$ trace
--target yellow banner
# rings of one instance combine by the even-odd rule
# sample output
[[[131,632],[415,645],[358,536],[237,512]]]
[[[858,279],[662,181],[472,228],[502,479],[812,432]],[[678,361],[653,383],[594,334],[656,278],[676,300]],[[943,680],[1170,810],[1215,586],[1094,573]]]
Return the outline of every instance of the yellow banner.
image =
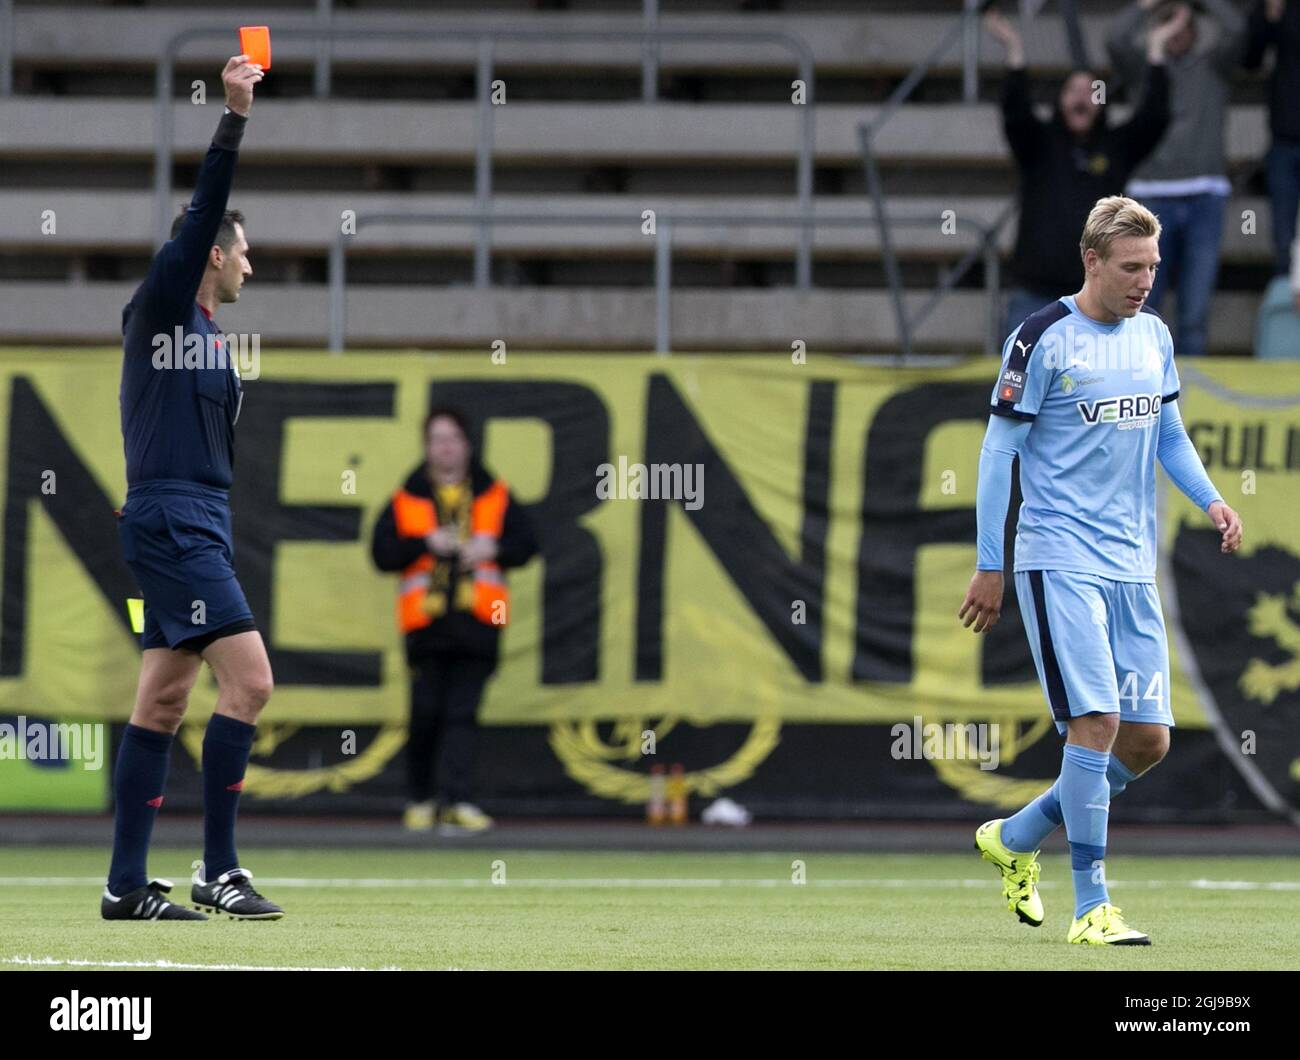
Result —
[[[940,369],[894,368],[829,358],[521,354],[395,355],[262,352],[259,378],[248,380],[236,434],[235,561],[271,653],[278,684],[267,717],[294,723],[401,723],[407,706],[405,665],[393,614],[395,577],[375,571],[369,557],[370,529],[392,492],[420,460],[423,415],[433,401],[460,404],[482,426],[481,459],[532,511],[545,552],[510,578],[513,608],[500,667],[480,714],[489,725],[670,715],[696,723],[776,718],[791,722],[1047,717],[1015,610],[987,640],[965,631],[955,617],[975,562],[974,510],[978,457],[996,365],[985,359]],[[30,351],[3,353],[4,634],[0,647],[0,711],[119,720],[129,716],[139,665],[126,599],[137,594],[120,554],[113,514],[126,493],[118,407],[120,351]],[[1294,407],[1275,395],[1300,392],[1298,366],[1219,361],[1186,373],[1180,406],[1217,486],[1246,523],[1245,560],[1268,548],[1300,554],[1295,505],[1300,456]],[[1165,606],[1205,608],[1169,580],[1179,532],[1208,529],[1208,521],[1162,478]],[[1174,712],[1179,725],[1205,725],[1194,646],[1180,632],[1171,638]],[[215,686],[206,674],[194,692],[192,716],[202,717],[215,703]],[[1231,577],[1235,557],[1204,564],[1205,583]],[[1266,615],[1285,639],[1289,618]]]

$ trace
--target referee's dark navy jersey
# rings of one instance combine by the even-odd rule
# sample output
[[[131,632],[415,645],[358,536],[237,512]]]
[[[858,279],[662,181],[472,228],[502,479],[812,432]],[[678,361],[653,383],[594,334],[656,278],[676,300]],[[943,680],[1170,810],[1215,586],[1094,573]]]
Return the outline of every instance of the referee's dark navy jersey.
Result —
[[[123,368],[119,395],[128,487],[149,481],[168,480],[228,490],[232,482],[234,429],[241,398],[241,385],[233,351],[228,351],[217,327],[195,298],[227,204],[245,119],[227,112],[204,159],[193,198],[179,232],[158,251],[145,278],[123,310]],[[198,356],[191,352],[190,367],[185,367],[185,352],[201,340]],[[171,367],[156,353],[161,350],[171,353]],[[220,359],[208,353],[219,350],[230,355]]]

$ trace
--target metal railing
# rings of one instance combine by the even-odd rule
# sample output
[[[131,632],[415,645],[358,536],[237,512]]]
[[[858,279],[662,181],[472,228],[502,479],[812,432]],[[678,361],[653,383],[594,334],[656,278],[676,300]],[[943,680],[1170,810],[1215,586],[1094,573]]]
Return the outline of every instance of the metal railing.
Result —
[[[0,97],[12,95],[12,69],[14,46],[13,0],[0,0]],[[322,36],[318,39],[313,72],[313,95],[322,98],[329,96],[332,77],[332,37]],[[657,97],[659,64],[657,43],[653,40],[646,40],[642,49],[642,100],[652,103]],[[646,31],[653,33],[658,29],[659,8],[658,0],[643,0],[643,21]],[[314,0],[317,25],[328,28],[333,17],[333,0]],[[276,39],[282,39],[283,31],[277,30]]]
[[[893,222],[887,213],[882,182],[874,148],[875,139],[933,67],[959,39],[963,42],[966,98],[969,103],[978,95],[978,19],[995,0],[966,0],[963,12],[927,56],[904,77],[871,121],[857,126],[866,182],[874,208],[883,262],[903,358],[912,354],[912,333],[981,256],[985,264],[985,287],[991,291],[991,305],[999,300],[1000,272],[996,241],[1003,227],[1016,212],[1016,205],[1010,202],[981,234],[980,244],[951,269],[914,317],[909,315],[905,306],[901,273],[890,227]],[[1073,0],[1061,0],[1069,24],[1071,48],[1083,48]],[[990,353],[1000,349],[1000,323],[996,310],[990,313]],[[1043,0],[1031,0],[1022,6],[1022,15],[1031,16]]]
[[[340,230],[330,248],[328,271],[329,303],[329,349],[338,354],[346,349],[346,254],[348,244],[363,227],[399,224],[493,226],[503,224],[538,226],[591,224],[642,228],[642,215],[569,213],[554,214],[475,212],[384,213],[356,215],[352,234]],[[809,233],[817,226],[871,225],[878,222],[874,215],[807,216],[803,214],[741,213],[697,213],[674,215],[656,209],[654,230],[655,352],[666,354],[672,350],[672,324],[671,313],[673,232],[678,228],[739,224],[761,227],[797,227]],[[960,222],[978,233],[978,242],[918,313],[917,324],[924,320],[953,283],[966,271],[971,255],[984,255],[988,319],[988,353],[1000,349],[1001,310],[998,281],[998,254],[994,236],[1005,218],[1001,218],[991,226],[969,218]],[[890,217],[891,225],[930,226],[937,220],[930,214]]]
[[[648,103],[656,101],[658,96],[659,58],[657,43],[654,39],[647,39],[642,43],[641,66],[641,100]],[[330,94],[332,75],[332,38],[323,34],[318,40],[313,73],[313,94],[318,98],[327,98]],[[659,6],[657,0],[642,0],[644,30],[652,34],[658,31]],[[322,27],[329,27],[333,15],[333,0],[315,0],[317,24]],[[281,39],[282,33],[277,31],[276,38]],[[0,0],[1,4],[11,0]]]
[[[548,30],[477,28],[402,31],[366,29],[350,25],[345,30],[328,25],[306,28],[277,30],[277,40],[329,40],[345,36],[351,43],[388,40],[463,40],[477,44],[476,95],[475,205],[478,212],[487,215],[491,207],[494,109],[491,97],[493,50],[499,40],[596,42],[632,41],[657,48],[664,43],[762,44],[780,46],[794,55],[805,92],[801,112],[801,134],[797,164],[797,195],[800,213],[811,218],[815,128],[813,55],[806,41],[792,33],[773,31],[685,31],[660,29],[656,27],[639,30]],[[175,60],[180,49],[192,41],[208,37],[230,38],[230,27],[207,26],[188,29],[175,34],[166,44],[156,70],[155,103],[157,128],[154,163],[155,234],[158,244],[168,239],[171,222],[171,160],[174,142],[174,103],[172,97]],[[811,228],[803,226],[795,251],[796,284],[802,291],[811,288]],[[479,230],[475,250],[475,286],[482,288],[489,286],[490,258],[490,228],[484,224]]]
[[[963,102],[974,103],[978,101],[981,32],[979,22],[981,16],[996,0],[963,0],[963,10],[958,34],[961,38]],[[1078,9],[1078,0],[1057,0],[1065,31],[1072,68],[1081,69],[1089,67]],[[1020,0],[1019,9],[1022,31],[1043,8],[1048,0]],[[951,41],[936,50],[936,56],[944,55],[950,45]]]
[[[891,229],[896,220],[887,215],[883,187],[870,139],[873,134],[869,125],[863,124],[858,127],[868,188],[875,210],[873,217],[878,228],[883,265],[898,332],[901,356],[906,357],[912,353],[912,339],[915,332],[947,293],[956,286],[977,261],[983,260],[985,272],[985,289],[989,292],[991,308],[986,352],[997,352],[1001,347],[1001,319],[997,307],[1000,303],[1000,259],[997,241],[1003,228],[1019,212],[1016,201],[1006,203],[993,222],[987,225],[968,219],[964,220],[980,232],[978,245],[970,250],[957,264],[945,272],[944,278],[914,315],[909,315],[905,306],[902,278]],[[929,217],[929,224],[937,223],[941,218]]]
[[[1055,0],[1062,21],[1072,68],[1077,69],[1090,69],[1090,64],[1081,25],[1077,0]],[[1048,0],[1020,0],[1020,13],[1022,24],[1026,24],[1039,13]]]
[[[659,53],[656,35],[659,24],[659,0],[642,0],[643,29],[648,35],[642,44],[642,101],[651,102],[657,97]],[[963,97],[966,102],[976,102],[978,95],[979,30],[973,9],[981,4],[981,0],[965,0],[967,17],[963,20],[963,50],[962,67]],[[0,97],[12,94],[13,30],[12,0],[0,0]],[[332,37],[322,36],[317,39],[313,78],[313,92],[319,99],[329,96],[332,73]],[[1077,0],[1058,0],[1065,23],[1072,59],[1076,66],[1087,66],[1077,9]],[[328,28],[333,16],[333,0],[314,0],[318,25]],[[1022,18],[1032,17],[1046,0],[1021,0]],[[277,30],[276,39],[281,39],[286,31]]]
[[[507,217],[492,214],[494,116],[491,89],[495,45],[500,40],[562,42],[641,42],[642,101],[653,102],[658,96],[659,47],[664,43],[774,44],[793,55],[805,90],[797,165],[798,218],[790,219],[729,215],[747,224],[792,226],[798,230],[795,252],[796,287],[806,291],[812,286],[812,231],[820,222],[812,216],[812,188],[815,142],[815,77],[812,51],[802,36],[782,31],[705,31],[660,29],[658,0],[643,0],[642,30],[563,30],[480,27],[428,30],[377,29],[355,24],[337,28],[333,23],[333,0],[316,0],[316,26],[277,29],[277,40],[314,40],[313,92],[320,98],[330,95],[333,43],[339,37],[361,42],[392,40],[463,40],[476,46],[475,210],[469,216],[475,217],[474,282],[479,289],[490,286],[492,227]],[[982,256],[992,300],[998,298],[997,236],[1015,210],[1006,208],[991,227],[967,221],[981,233],[979,243],[955,266],[914,316],[907,315],[890,225],[922,223],[919,219],[888,216],[873,146],[875,137],[953,44],[962,40],[963,98],[971,102],[978,98],[979,17],[994,0],[964,0],[963,14],[928,55],[901,82],[872,121],[858,128],[867,183],[875,211],[871,219],[878,227],[883,261],[903,355],[911,354],[913,332],[946,294]],[[171,221],[171,168],[174,137],[173,81],[178,53],[192,40],[230,36],[228,25],[184,29],[169,39],[156,68],[155,103],[157,131],[154,156],[155,232],[159,244],[169,236]],[[0,0],[0,96],[12,90],[13,0]],[[1085,61],[1076,0],[1059,0],[1073,61]],[[1036,14],[1046,0],[1021,0],[1021,15],[1025,20]],[[657,252],[656,276],[670,273],[671,252]],[[999,347],[996,323],[991,322],[993,350]],[[690,224],[699,219],[691,216],[668,223]],[[513,219],[521,223],[537,223],[537,219]]]
[[[891,220],[886,212],[883,188],[874,148],[874,140],[933,67],[960,38],[963,46],[963,91],[966,102],[974,102],[978,98],[979,18],[996,0],[965,0],[963,13],[929,54],[907,74],[871,121],[859,125],[858,131],[866,181],[878,224],[883,261],[903,356],[910,355],[913,331],[982,255],[986,270],[994,269],[992,285],[986,274],[986,288],[991,287],[996,300],[998,283],[996,241],[1003,227],[1017,211],[1014,203],[1009,204],[981,237],[981,243],[951,270],[914,318],[908,316],[904,303],[901,276],[890,230]],[[1079,19],[1077,0],[1058,0],[1072,61],[1078,67],[1087,67],[1087,55]],[[1027,22],[1044,6],[1045,0],[1022,0],[1020,7],[1022,22]],[[995,332],[991,340],[992,352],[1000,349],[1000,336]]]

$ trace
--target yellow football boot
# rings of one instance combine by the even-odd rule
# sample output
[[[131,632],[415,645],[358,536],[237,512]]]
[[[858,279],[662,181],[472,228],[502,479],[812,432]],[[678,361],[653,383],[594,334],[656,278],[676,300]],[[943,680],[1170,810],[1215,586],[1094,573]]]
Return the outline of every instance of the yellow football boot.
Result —
[[[982,852],[982,857],[997,866],[1002,876],[1003,894],[1007,900],[1009,910],[1016,913],[1020,921],[1034,927],[1042,926],[1044,911],[1037,887],[1041,867],[1037,860],[1038,850],[1031,853],[1018,853],[1010,850],[1001,842],[1001,827],[1004,819],[996,819],[985,823],[977,830],[974,847]]]
[[[1120,909],[1104,901],[1073,922],[1067,937],[1068,942],[1074,944],[1107,945],[1150,945],[1151,941],[1147,935],[1128,926],[1120,915]]]

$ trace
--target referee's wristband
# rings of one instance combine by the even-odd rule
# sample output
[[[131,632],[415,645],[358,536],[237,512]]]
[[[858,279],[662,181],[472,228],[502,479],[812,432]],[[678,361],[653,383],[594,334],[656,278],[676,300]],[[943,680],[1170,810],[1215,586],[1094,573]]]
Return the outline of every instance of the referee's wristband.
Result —
[[[224,111],[217,130],[213,138],[213,144],[219,147],[237,151],[240,145],[245,127],[248,119],[232,111],[227,107]]]

